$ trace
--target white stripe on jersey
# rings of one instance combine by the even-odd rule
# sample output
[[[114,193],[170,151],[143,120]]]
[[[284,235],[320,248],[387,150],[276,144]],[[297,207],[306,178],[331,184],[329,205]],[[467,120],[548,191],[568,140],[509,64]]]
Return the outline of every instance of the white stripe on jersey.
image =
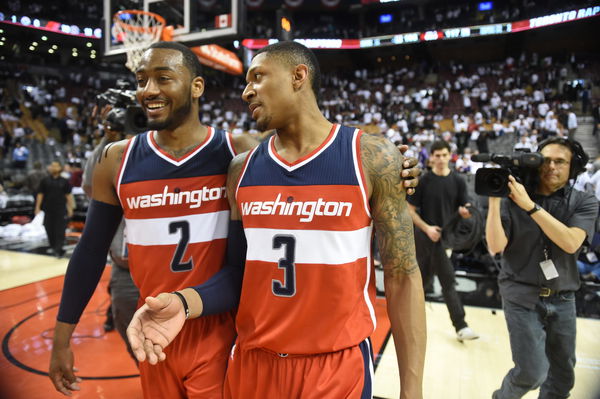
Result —
[[[174,222],[188,221],[190,228],[190,232],[189,243],[193,243],[208,242],[217,239],[222,239],[227,238],[229,215],[230,211],[220,211],[212,213],[197,214],[175,217],[148,219],[126,219],[126,223],[128,235],[127,236],[128,243],[135,245],[149,246],[160,245],[170,245],[179,244],[181,237],[181,232],[177,229],[175,233],[170,233],[169,225]]]
[[[232,140],[232,134],[229,132],[225,132],[226,142],[229,150],[233,158],[234,157],[237,155],[237,154],[234,148]]]
[[[349,263],[361,258],[369,258],[372,226],[368,226],[364,228],[352,231],[295,230],[255,228],[244,228],[245,233],[248,243],[247,260],[263,261],[276,263],[285,256],[285,248],[273,249],[273,237],[277,235],[294,236],[296,240],[295,255],[295,263],[312,264],[326,264],[331,265]]]
[[[359,154],[357,154],[357,145],[360,146],[359,140],[359,129],[355,129],[353,133],[352,146],[353,162],[354,164],[355,174],[360,187],[363,199],[363,203],[366,214],[371,218],[370,208],[368,198],[366,186],[366,182],[364,182],[362,176],[360,172],[360,166],[362,162],[362,159],[359,159]],[[366,172],[363,168],[363,172],[367,173]],[[366,132],[362,134],[367,134]]]

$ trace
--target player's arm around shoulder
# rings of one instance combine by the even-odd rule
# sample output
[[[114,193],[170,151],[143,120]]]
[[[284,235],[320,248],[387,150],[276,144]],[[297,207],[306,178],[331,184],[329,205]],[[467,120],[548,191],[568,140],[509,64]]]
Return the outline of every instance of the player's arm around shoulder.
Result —
[[[426,342],[426,332],[424,298],[420,273],[416,260],[412,220],[409,213],[400,175],[402,167],[402,156],[390,142],[382,137],[363,134],[361,138],[361,159],[366,177],[372,215],[384,270],[384,281],[388,312],[391,324],[398,362],[401,382],[401,398],[421,398]]]
[[[119,205],[119,202],[116,191],[115,182],[120,169],[121,165],[129,140],[122,140],[107,145],[103,150],[94,168],[92,183],[92,199],[113,205]]]

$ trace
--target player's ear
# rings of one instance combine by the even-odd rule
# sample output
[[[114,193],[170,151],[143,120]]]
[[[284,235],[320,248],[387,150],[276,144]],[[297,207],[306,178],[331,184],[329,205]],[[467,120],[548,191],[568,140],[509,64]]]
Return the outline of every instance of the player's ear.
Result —
[[[202,77],[198,76],[192,80],[191,89],[192,87],[192,98],[197,99],[201,97],[204,91],[204,80]]]
[[[293,84],[294,90],[298,90],[308,83],[309,79],[308,77],[309,73],[308,66],[304,64],[298,64],[294,69],[293,80]]]

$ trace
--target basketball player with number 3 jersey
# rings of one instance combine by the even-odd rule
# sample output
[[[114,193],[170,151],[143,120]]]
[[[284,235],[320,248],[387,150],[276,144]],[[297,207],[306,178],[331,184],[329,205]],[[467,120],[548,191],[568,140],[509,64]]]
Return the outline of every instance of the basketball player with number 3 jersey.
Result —
[[[246,75],[247,85],[242,95],[260,129],[276,129],[276,134],[249,153],[235,157],[230,167],[227,185],[233,220],[241,220],[247,247],[241,297],[236,322],[238,337],[229,360],[224,394],[227,399],[278,398],[327,399],[372,397],[372,357],[369,340],[376,323],[373,307],[375,288],[371,242],[374,227],[378,238],[385,277],[385,292],[398,361],[403,398],[421,398],[425,337],[424,294],[415,255],[412,224],[400,178],[401,156],[389,141],[352,128],[331,123],[324,118],[317,105],[319,73],[314,54],[299,43],[281,42],[261,49],[255,56]]]
[[[376,324],[374,309],[375,289],[371,244],[373,228],[361,163],[355,162],[360,152],[360,138],[363,133],[356,129],[334,124],[322,146],[292,164],[279,155],[274,144],[275,136],[251,152],[244,165],[235,198],[240,212],[248,247],[242,293],[237,317],[238,339],[231,358],[228,382],[232,397],[272,397],[357,398],[370,397],[373,368],[369,338]],[[265,371],[261,364],[270,366],[272,384],[260,386],[260,393],[249,396],[251,380],[268,383],[261,379]],[[292,386],[276,382],[287,380],[295,382]],[[342,377],[352,384],[342,384],[337,378]]]

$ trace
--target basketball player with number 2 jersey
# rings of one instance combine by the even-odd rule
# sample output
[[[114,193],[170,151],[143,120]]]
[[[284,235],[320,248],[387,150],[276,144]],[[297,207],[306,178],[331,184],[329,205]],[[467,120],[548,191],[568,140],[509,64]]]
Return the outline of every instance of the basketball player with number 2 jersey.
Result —
[[[127,146],[117,178],[117,191],[123,210],[127,232],[131,275],[140,291],[141,305],[144,298],[164,291],[169,292],[205,281],[220,269],[224,259],[229,211],[225,190],[227,167],[234,154],[230,134],[209,126],[206,140],[181,158],[175,159],[157,145],[152,131],[134,137]],[[181,381],[185,384],[187,394],[195,393],[199,398],[219,390],[223,377],[206,378],[206,373],[224,373],[227,357],[234,339],[233,317],[229,312],[204,317],[188,321],[178,336],[165,351],[167,360],[156,365],[139,362],[144,392],[161,392],[161,397],[176,397],[177,392],[169,391]],[[202,375],[194,372],[198,364],[212,363]],[[202,346],[188,345],[193,342],[203,342]],[[172,380],[171,384],[160,384],[166,380]],[[196,377],[204,382],[197,384]]]

